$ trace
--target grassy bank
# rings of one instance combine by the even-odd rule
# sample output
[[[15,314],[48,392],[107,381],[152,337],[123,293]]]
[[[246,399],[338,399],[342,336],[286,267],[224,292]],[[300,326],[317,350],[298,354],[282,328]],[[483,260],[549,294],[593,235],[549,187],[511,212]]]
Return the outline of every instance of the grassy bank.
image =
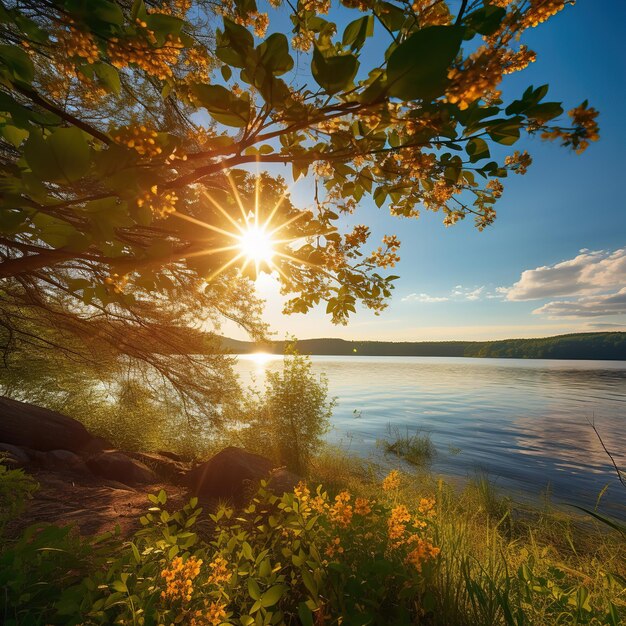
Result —
[[[153,497],[142,523],[145,527],[127,542],[113,534],[98,538],[81,538],[68,529],[49,527],[31,529],[17,540],[3,542],[0,557],[0,615],[6,624],[241,624],[420,624],[432,626],[509,626],[567,624],[621,625],[626,616],[626,543],[623,536],[596,522],[549,510],[516,510],[508,500],[500,498],[487,484],[471,483],[461,491],[429,476],[393,471],[381,481],[375,466],[328,449],[312,459],[309,482],[279,498],[262,489],[246,509],[236,512],[225,506],[202,513],[194,500],[180,512],[168,511],[165,492]]]

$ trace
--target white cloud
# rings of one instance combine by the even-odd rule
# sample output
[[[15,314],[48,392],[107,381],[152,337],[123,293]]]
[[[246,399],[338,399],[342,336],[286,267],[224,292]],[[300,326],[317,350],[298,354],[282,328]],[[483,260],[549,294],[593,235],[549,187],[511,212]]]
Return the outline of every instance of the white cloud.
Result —
[[[411,302],[434,303],[450,301],[473,301],[480,300],[482,296],[491,297],[490,294],[486,294],[484,286],[468,288],[461,285],[456,285],[452,291],[448,295],[442,296],[435,296],[424,293],[412,293],[402,298],[402,302]]]
[[[431,303],[444,302],[450,299],[447,297],[442,297],[432,296],[428,294],[424,293],[412,293],[402,298],[402,302],[414,302]]]
[[[553,319],[574,317],[583,318],[626,314],[626,286],[619,291],[614,293],[586,296],[573,300],[560,300],[549,302],[541,307],[533,311],[534,314],[546,315]]]
[[[577,257],[551,265],[523,271],[520,278],[511,288],[498,288],[498,292],[505,293],[508,300],[515,301],[572,296],[583,296],[606,293],[619,288],[626,284],[626,247],[613,252],[581,250]]]

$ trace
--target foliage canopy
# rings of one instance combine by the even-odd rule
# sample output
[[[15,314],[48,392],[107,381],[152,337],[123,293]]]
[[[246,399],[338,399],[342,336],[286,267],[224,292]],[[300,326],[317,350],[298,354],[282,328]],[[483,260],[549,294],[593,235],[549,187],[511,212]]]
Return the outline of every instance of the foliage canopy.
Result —
[[[528,88],[518,99],[504,103],[497,88],[504,75],[525,68],[536,56],[518,38],[565,7],[565,0],[416,1],[344,0],[338,8],[326,0],[309,0],[287,5],[294,30],[291,39],[281,32],[266,34],[273,18],[260,11],[254,0],[233,0],[215,5],[204,1],[47,0],[3,3],[0,9],[2,146],[1,277],[12,277],[20,290],[64,294],[76,309],[114,305],[129,310],[148,295],[156,298],[188,280],[215,293],[238,276],[232,221],[245,225],[250,207],[279,228],[281,243],[276,262],[284,291],[293,295],[287,309],[302,312],[324,299],[335,321],[344,322],[358,300],[379,311],[390,294],[393,277],[378,274],[397,260],[398,240],[391,236],[374,252],[363,252],[370,231],[363,225],[344,235],[336,228],[340,212],[352,212],[367,194],[380,206],[387,203],[393,214],[414,217],[422,206],[442,213],[447,225],[472,214],[481,230],[495,219],[494,203],[502,193],[501,178],[526,171],[531,157],[517,152],[498,163],[491,154],[495,144],[514,145],[523,131],[559,141],[581,152],[597,135],[596,112],[583,103],[561,122],[561,103],[544,101],[549,87]],[[299,210],[288,200],[282,179],[266,172],[256,180],[244,166],[266,167],[289,163],[295,179],[313,170],[317,189],[314,210]],[[223,14],[214,35],[210,27],[215,12]]]

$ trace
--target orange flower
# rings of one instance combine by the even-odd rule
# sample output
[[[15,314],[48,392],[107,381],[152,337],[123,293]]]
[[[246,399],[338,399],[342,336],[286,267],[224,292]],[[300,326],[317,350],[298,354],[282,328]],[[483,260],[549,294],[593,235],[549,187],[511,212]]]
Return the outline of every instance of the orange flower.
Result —
[[[392,470],[384,479],[382,485],[384,491],[391,491],[399,488],[400,484],[400,476],[398,470]]]
[[[398,505],[392,509],[390,516],[387,523],[388,531],[388,536],[393,546],[396,547],[403,543],[403,539],[406,529],[406,524],[411,520],[411,516],[406,505]]]
[[[184,563],[182,557],[177,557],[172,560],[170,567],[162,570],[161,576],[166,582],[166,588],[161,594],[162,599],[174,600],[179,599],[185,601],[190,601],[193,593],[193,580],[198,576],[203,561],[195,557],[191,556]]]
[[[352,505],[348,504],[351,498],[350,494],[346,491],[342,491],[336,496],[334,505],[330,508],[329,515],[331,522],[341,527],[346,528],[351,522],[353,514],[353,509]]]
[[[371,514],[371,502],[366,498],[356,498],[355,502],[354,511],[356,514],[364,516]]]

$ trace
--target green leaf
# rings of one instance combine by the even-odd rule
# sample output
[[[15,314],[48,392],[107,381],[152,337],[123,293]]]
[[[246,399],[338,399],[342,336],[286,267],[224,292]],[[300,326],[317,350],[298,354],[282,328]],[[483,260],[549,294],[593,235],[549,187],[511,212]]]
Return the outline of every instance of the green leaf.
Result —
[[[474,31],[480,34],[488,36],[494,33],[499,27],[507,11],[503,8],[488,5],[466,16],[463,23],[468,26],[470,31]]]
[[[534,119],[540,122],[546,122],[559,116],[564,112],[560,102],[546,102],[527,108],[524,112],[527,117]]]
[[[344,89],[351,84],[357,72],[359,65],[357,58],[351,54],[338,56],[324,57],[316,44],[313,53],[313,59],[311,65],[312,74],[316,82],[330,95],[336,94]]]
[[[266,608],[275,605],[280,599],[284,594],[287,589],[285,585],[278,584],[271,587],[263,593],[260,599],[261,605]]]
[[[232,71],[229,65],[222,65],[220,69],[222,76],[225,81],[229,81],[232,76]]]
[[[466,148],[468,155],[470,155],[470,161],[473,163],[478,161],[482,159],[489,158],[490,154],[489,149],[487,143],[483,139],[479,138],[473,138],[467,143]]]
[[[149,29],[155,33],[158,45],[163,45],[167,40],[168,35],[178,35],[181,31],[184,24],[183,20],[177,17],[160,13],[150,13],[145,19]]]
[[[452,26],[432,26],[420,30],[414,33],[394,50],[389,59],[387,66],[387,90],[390,95],[407,101],[417,99],[430,100],[440,95],[444,90],[447,83],[447,75],[449,67],[459,51],[462,39],[462,29]]]
[[[342,42],[344,46],[350,46],[351,50],[359,50],[363,45],[366,39],[367,38],[373,35],[374,27],[374,15],[368,15],[351,22],[345,29],[343,35]]]
[[[116,94],[119,94],[121,89],[121,84],[118,71],[112,66],[107,63],[101,62],[93,65],[93,69],[100,82],[107,90]]]
[[[489,128],[487,132],[493,140],[503,145],[513,145],[520,137],[520,126],[516,123],[505,123],[501,124],[498,124]]]
[[[252,34],[244,27],[235,23],[227,18],[224,18],[224,31],[217,31],[216,36],[216,56],[223,62],[232,66],[241,68],[245,67],[247,55],[254,48],[254,40]]]
[[[22,228],[27,216],[27,213],[21,210],[13,209],[3,207],[0,211],[0,232],[10,235],[19,232]]]
[[[248,101],[242,98],[238,98],[221,85],[198,84],[191,86],[191,91],[203,107],[205,107],[212,117],[217,121],[228,126],[239,127],[243,127],[247,125],[250,115],[250,106]]]
[[[303,626],[314,626],[313,616],[312,612],[305,602],[300,602],[298,606],[298,616]]]
[[[260,58],[260,62],[266,70],[277,77],[291,70],[295,64],[289,53],[289,45],[286,36],[281,33],[274,33],[258,46],[257,50]]]
[[[57,129],[51,135],[44,139],[40,134],[32,132],[24,147],[24,156],[33,173],[44,180],[66,182],[73,182],[79,180],[88,172],[90,165],[90,148],[81,130],[75,127]]]
[[[385,188],[379,186],[375,190],[373,196],[375,203],[379,209],[384,203],[387,197],[387,192]]]
[[[258,583],[252,578],[248,578],[247,584],[249,596],[254,600],[259,600],[261,597],[261,592]]]
[[[90,12],[101,21],[118,26],[122,26],[124,22],[124,15],[120,7],[116,3],[103,0],[99,0],[96,2],[91,1]]]
[[[125,582],[124,582],[120,580],[117,580],[113,582],[111,586],[115,591],[123,593],[127,593],[128,592],[128,588]]]
[[[378,9],[377,16],[384,25],[391,31],[397,31],[401,29],[406,19],[405,12],[397,6],[388,2],[377,2],[376,5]]]
[[[34,77],[34,66],[29,56],[21,47],[13,45],[0,45],[0,62],[9,72],[15,79],[28,83],[31,83]]]
[[[22,142],[29,137],[29,131],[12,125],[4,125],[0,130],[0,132],[5,139],[15,147],[19,147]]]

